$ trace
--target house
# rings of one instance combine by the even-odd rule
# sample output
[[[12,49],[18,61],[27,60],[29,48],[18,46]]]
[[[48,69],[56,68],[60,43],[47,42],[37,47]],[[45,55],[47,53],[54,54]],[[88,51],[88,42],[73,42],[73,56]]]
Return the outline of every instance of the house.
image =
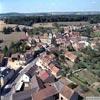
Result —
[[[11,57],[12,61],[19,60],[20,58],[20,54],[18,53],[14,53],[16,54],[12,54]]]
[[[38,61],[37,59],[36,64],[37,66],[43,68],[41,69],[46,69],[46,68],[43,64],[43,63],[42,59],[38,58]]]
[[[24,90],[26,91],[22,91],[13,93],[12,98],[12,100],[32,100],[32,97],[31,96],[33,92],[33,90]]]
[[[50,83],[55,81],[55,77],[48,71],[46,70],[42,70],[44,71],[40,71],[38,76],[42,81],[46,83]]]
[[[31,82],[31,88],[36,90],[34,91],[36,92],[40,91],[40,90],[45,88],[43,81],[38,77],[35,75],[31,78],[30,84]]]
[[[8,66],[13,69],[16,70],[20,68],[24,63],[24,62],[18,60],[12,61],[11,57],[10,59],[9,57],[8,62],[7,66]]]
[[[73,48],[77,51],[78,51],[87,47],[88,45],[89,47],[89,43],[85,41],[79,41],[79,42],[72,44]]]
[[[32,50],[28,50],[24,53],[24,57],[22,59],[25,63],[26,64],[33,60],[33,58],[34,52]]]
[[[80,33],[79,32],[75,32],[71,31],[69,34],[70,37],[79,37],[80,35]]]
[[[30,80],[29,76],[28,76],[25,74],[23,74],[16,84],[15,87],[15,91],[20,91],[24,83],[24,85],[25,85],[30,82]]]
[[[88,41],[88,37],[82,36],[81,37],[81,41]]]
[[[68,45],[69,45],[70,41],[67,39],[70,37],[66,38],[68,37],[64,34],[65,35],[59,34],[58,33],[56,37],[55,40],[56,38],[56,43],[60,45],[63,45],[64,47]]]
[[[33,38],[36,42],[48,43],[48,38],[49,40],[48,34],[45,34],[41,35],[34,35]]]
[[[43,43],[37,43],[35,47],[34,46],[34,51],[38,50],[43,47],[43,45],[42,47]]]
[[[100,45],[100,40],[99,39],[97,40],[91,41],[90,45],[92,49],[97,50],[97,52]]]
[[[28,75],[31,79],[33,77],[36,72],[36,71],[38,67],[36,66],[34,66],[30,68],[26,73],[26,75]]]
[[[48,70],[49,69],[50,71],[55,77],[58,77],[60,75],[60,69],[53,64],[51,63],[55,57],[53,54],[47,54],[47,53],[44,53],[40,57],[36,63],[36,65],[42,68],[43,70]],[[51,64],[50,63],[51,63]]]
[[[70,84],[68,83],[66,84],[65,80],[62,81],[61,79],[60,81],[58,81],[52,84],[52,86],[54,86],[55,87],[59,94],[58,98],[60,98],[57,100],[82,100],[82,98],[79,93],[72,89],[68,87],[67,84]]]
[[[23,91],[15,92],[12,97],[13,97],[13,100],[82,100],[78,98],[81,96],[76,92],[70,88],[64,83],[67,83],[63,80],[62,82],[61,80],[56,82],[50,83],[45,83],[38,77],[34,75],[30,80],[30,88],[26,89],[28,90],[24,89]]]
[[[56,66],[52,63],[50,64],[49,65],[49,69],[53,75],[57,78],[59,78],[61,73],[61,70]]]
[[[58,93],[58,92],[54,86],[48,86],[50,85],[46,86],[46,88],[42,89],[36,93],[34,95],[33,93],[32,100],[56,100]]]
[[[71,89],[67,86],[63,86],[63,87],[60,92],[59,95],[59,100],[79,100],[79,94],[73,90]]]
[[[66,58],[73,62],[75,62],[77,60],[77,56],[71,52],[67,51],[64,52],[66,53],[64,53]]]
[[[52,54],[47,54],[46,52],[42,54],[38,60],[37,59],[36,65],[42,68],[43,69],[48,69],[48,64],[53,60],[55,56]]]
[[[0,67],[0,73],[1,71],[0,75],[1,73],[0,77],[0,81],[1,87],[5,85],[5,84],[13,78],[15,71],[13,69],[2,67]]]
[[[16,53],[11,55],[11,58],[8,59],[8,64],[6,64],[12,68],[12,69],[16,70],[21,67],[25,65],[30,62],[33,58],[33,54],[35,53],[30,50],[26,51],[24,54]]]
[[[15,89],[15,93],[13,93],[12,98],[12,100],[32,100],[32,94],[37,93],[39,92],[37,91],[41,91],[40,90],[45,88],[44,84],[43,83],[40,78],[34,75],[32,78],[29,78],[25,73],[20,79],[16,85],[14,86],[13,87],[14,91]]]
[[[38,76],[40,77],[40,79],[44,81],[49,77],[49,73],[45,70],[44,70],[40,72]]]
[[[59,83],[60,82],[66,86],[70,87],[72,89],[76,88],[77,86],[78,85],[69,79],[64,77],[63,77],[59,79]]]
[[[49,84],[43,84],[46,86],[42,89],[41,89],[37,92],[33,92],[32,99],[33,100],[83,100],[81,99],[80,99],[80,95],[75,91],[70,88],[66,85],[59,81],[57,81],[57,82]]]

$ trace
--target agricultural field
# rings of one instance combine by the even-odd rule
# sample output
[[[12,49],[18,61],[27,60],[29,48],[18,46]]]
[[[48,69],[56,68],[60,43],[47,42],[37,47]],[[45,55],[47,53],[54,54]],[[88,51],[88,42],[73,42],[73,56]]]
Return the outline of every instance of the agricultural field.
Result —
[[[57,22],[57,24],[61,26],[72,25],[90,25],[90,23],[89,22],[81,21],[77,22],[79,21],[75,22]]]
[[[54,27],[53,23],[37,23],[32,25],[34,29],[35,28],[41,27],[48,28],[53,28]]]

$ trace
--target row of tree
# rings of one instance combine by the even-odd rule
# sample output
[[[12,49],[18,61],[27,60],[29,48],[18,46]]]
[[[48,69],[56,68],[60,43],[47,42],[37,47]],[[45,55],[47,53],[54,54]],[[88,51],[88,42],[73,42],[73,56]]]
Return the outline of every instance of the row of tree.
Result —
[[[21,24],[30,26],[34,23],[39,23],[42,22],[40,23],[49,22],[59,22],[72,21],[70,22],[75,21],[89,21],[91,23],[96,23],[100,22],[100,15],[54,15],[52,16],[26,16],[22,17],[24,16],[20,16],[10,17],[5,19],[5,23],[10,24]]]

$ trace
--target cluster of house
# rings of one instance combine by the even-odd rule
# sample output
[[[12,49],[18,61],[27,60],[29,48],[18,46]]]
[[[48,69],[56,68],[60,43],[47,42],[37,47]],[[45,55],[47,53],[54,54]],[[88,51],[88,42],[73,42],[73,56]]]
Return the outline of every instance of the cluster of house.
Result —
[[[65,28],[64,29],[64,33],[53,34],[35,35],[32,37],[28,36],[27,32],[22,38],[21,41],[26,41],[27,46],[31,47],[29,51],[28,49],[25,53],[21,54],[20,53],[12,54],[10,58],[9,56],[7,63],[7,67],[0,67],[0,72],[1,70],[0,76],[1,86],[4,86],[8,81],[12,79],[15,74],[15,70],[16,72],[19,68],[23,68],[29,63],[33,60],[33,55],[36,53],[34,52],[38,50],[41,48],[45,48],[46,51],[38,55],[38,58],[35,64],[27,72],[23,74],[17,82],[12,88],[15,92],[12,95],[13,100],[27,100],[25,99],[34,100],[77,100],[82,100],[79,98],[82,98],[76,90],[69,86],[75,85],[75,84],[66,78],[61,78],[61,73],[62,69],[60,65],[56,63],[56,58],[54,54],[46,52],[47,51],[55,51],[63,49],[64,51],[64,56],[69,60],[72,62],[78,61],[77,60],[78,58],[74,53],[67,50],[66,49],[69,45],[73,45],[71,46],[77,51],[82,49],[90,45],[88,42],[88,37],[85,37],[81,36],[79,32],[75,32],[71,29],[67,27]],[[57,48],[52,41],[53,37],[55,40],[57,45],[59,45]],[[0,53],[0,64],[1,62],[1,58],[3,57],[2,53]],[[93,47],[95,46],[91,43]]]
[[[16,92],[12,95],[12,99],[15,100],[22,100],[26,99],[31,100],[81,100],[82,98],[82,97],[75,89],[71,88],[76,85],[76,84],[69,80],[65,78],[60,78],[58,81],[52,74],[45,70],[42,70],[42,71],[38,69],[36,65],[34,66],[27,71],[19,80],[13,88],[15,91]]]
[[[53,63],[52,62],[55,58],[56,57],[52,54],[47,54],[46,52],[41,55],[40,56],[36,63],[37,67],[38,66],[43,70],[45,70],[51,73],[52,73],[52,76],[53,74],[56,78],[59,77],[60,77],[60,73],[61,71],[59,67]]]
[[[30,50],[27,51],[23,54],[18,53],[10,55],[12,56],[8,58],[8,60],[7,67],[8,65],[10,69],[11,68],[15,70],[16,70],[21,67],[23,67],[33,59],[33,54],[35,53]]]

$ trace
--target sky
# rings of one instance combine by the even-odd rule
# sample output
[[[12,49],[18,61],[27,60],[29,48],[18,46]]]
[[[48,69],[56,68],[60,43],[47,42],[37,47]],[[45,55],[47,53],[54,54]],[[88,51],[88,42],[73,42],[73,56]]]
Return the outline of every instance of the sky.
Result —
[[[68,12],[83,11],[100,11],[100,0],[0,0],[0,13],[16,12],[23,13],[32,13],[47,12]]]

